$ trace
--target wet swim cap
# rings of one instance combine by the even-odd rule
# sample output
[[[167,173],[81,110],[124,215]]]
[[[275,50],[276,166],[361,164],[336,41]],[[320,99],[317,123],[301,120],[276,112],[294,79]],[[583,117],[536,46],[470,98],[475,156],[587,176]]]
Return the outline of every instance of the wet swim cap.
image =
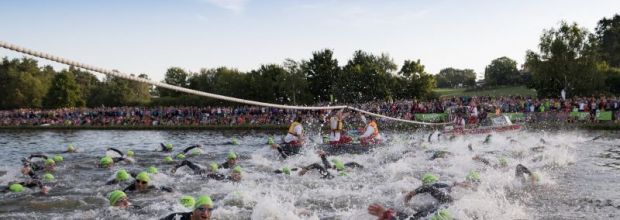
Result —
[[[507,161],[504,157],[500,157],[502,158],[499,158],[499,162],[500,166],[505,167],[508,165]]]
[[[479,172],[475,171],[470,171],[466,177],[466,179],[467,181],[478,182],[480,181],[480,176]]]
[[[237,173],[241,173],[241,171],[242,171],[240,166],[235,166],[232,171],[232,172]]]
[[[108,156],[105,156],[101,158],[100,163],[101,166],[106,167],[112,164],[113,163],[113,159],[112,158]]]
[[[213,162],[209,164],[209,166],[211,170],[211,171],[216,172],[219,168],[218,164],[214,162]]]
[[[62,157],[63,156],[57,155],[53,157],[53,160],[56,162],[60,162],[64,161],[64,158]]]
[[[128,150],[126,155],[129,157],[133,157],[134,156],[134,152],[132,150]]]
[[[232,138],[231,144],[232,143],[234,145],[238,145],[238,142],[236,138]]]
[[[151,166],[147,168],[147,172],[151,174],[155,174],[159,172],[158,171],[156,167],[152,166]]]
[[[275,144],[275,142],[273,138],[271,137],[269,137],[268,140],[268,144],[270,145]]]
[[[23,187],[22,185],[18,183],[13,183],[15,184],[11,184],[9,188],[11,192],[15,192],[16,193],[21,192],[23,191]]]
[[[140,172],[136,177],[136,179],[144,182],[150,182],[150,176],[149,178],[148,173],[144,172]]]
[[[185,159],[185,155],[181,153],[180,153],[178,154],[177,154],[176,158],[181,160]]]
[[[67,151],[71,152],[75,151],[75,149],[73,145],[71,144],[69,144],[67,148]]]
[[[194,207],[195,203],[196,203],[194,198],[192,196],[184,195],[186,196],[182,196],[179,201],[183,206],[187,208],[191,208]]]
[[[209,196],[205,195],[201,196],[200,196],[196,202],[194,209],[196,209],[198,208],[206,205],[209,208],[213,208],[213,202]]]
[[[236,153],[234,151],[230,151],[227,156],[227,159],[236,159],[237,157]]]
[[[192,156],[195,156],[200,154],[201,153],[200,149],[194,148],[191,153]]]
[[[423,184],[425,185],[432,184],[438,181],[438,177],[431,173],[427,173],[423,175],[422,180]]]
[[[452,218],[450,214],[447,210],[444,209],[440,209],[436,214],[431,217],[431,220],[452,220]]]
[[[53,175],[49,173],[45,173],[43,176],[43,180],[46,181],[50,182],[54,180],[55,179]]]
[[[173,162],[173,160],[171,156],[167,156],[164,158],[164,162],[169,163]]]
[[[128,180],[130,177],[130,175],[125,171],[127,170],[122,169],[118,171],[116,175],[116,180],[119,181],[119,182]]]
[[[287,175],[290,175],[290,169],[286,166],[282,168],[282,172]]]
[[[345,167],[343,163],[338,159],[332,159],[332,161],[334,164],[335,168],[339,171],[341,171],[345,169]]]
[[[46,158],[44,165],[45,163],[45,166],[51,165],[55,165],[55,161],[53,159],[49,158],[47,160]]]
[[[124,198],[127,197],[125,193],[123,191],[117,190],[115,190],[111,192],[108,197],[110,205],[111,206],[115,206],[116,204],[117,203]]]
[[[172,144],[165,144],[165,148],[169,150],[172,150],[173,147]]]

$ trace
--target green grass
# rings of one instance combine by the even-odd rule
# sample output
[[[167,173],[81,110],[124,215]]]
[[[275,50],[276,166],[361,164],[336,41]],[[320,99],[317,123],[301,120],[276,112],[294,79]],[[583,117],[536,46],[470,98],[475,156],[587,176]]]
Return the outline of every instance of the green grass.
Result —
[[[470,89],[460,88],[452,89],[440,88],[433,90],[436,92],[442,97],[449,96],[490,96],[494,97],[499,96],[508,96],[512,95],[529,96],[536,96],[536,91],[532,89],[529,89],[524,86],[514,86],[510,87],[499,87],[488,89]]]

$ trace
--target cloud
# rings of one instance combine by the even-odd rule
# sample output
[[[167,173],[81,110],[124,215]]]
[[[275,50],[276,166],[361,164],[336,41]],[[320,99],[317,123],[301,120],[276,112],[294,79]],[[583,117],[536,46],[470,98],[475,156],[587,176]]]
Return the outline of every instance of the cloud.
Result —
[[[246,5],[249,0],[205,0],[208,2],[216,6],[224,9],[229,10],[235,13],[240,13],[244,10]]]

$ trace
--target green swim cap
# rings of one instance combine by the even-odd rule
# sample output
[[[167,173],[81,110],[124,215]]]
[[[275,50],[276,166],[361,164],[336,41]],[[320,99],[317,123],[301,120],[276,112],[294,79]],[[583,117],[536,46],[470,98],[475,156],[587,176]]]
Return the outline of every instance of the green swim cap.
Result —
[[[116,180],[120,182],[128,180],[130,177],[130,175],[125,171],[127,170],[122,169],[118,171],[116,175]]]
[[[232,143],[234,145],[238,145],[238,142],[236,138],[232,138],[231,144]]]
[[[181,160],[185,159],[185,155],[181,153],[180,153],[178,154],[177,154],[176,158]]]
[[[117,203],[124,198],[127,197],[125,193],[123,191],[117,190],[115,190],[111,192],[108,197],[110,206],[116,206]]]
[[[196,209],[198,208],[206,205],[209,208],[213,208],[213,202],[209,196],[205,195],[199,197],[194,206],[194,209]]]
[[[431,173],[427,173],[423,175],[422,180],[423,184],[426,185],[432,184],[438,181],[438,177]]]
[[[54,180],[55,179],[53,175],[49,173],[46,173],[42,176],[44,181],[50,182]]]
[[[218,164],[214,162],[213,162],[209,164],[209,166],[211,170],[211,171],[216,172],[219,168]]]
[[[171,156],[167,156],[164,158],[164,162],[169,163],[174,162]]]
[[[64,158],[63,157],[59,155],[55,155],[53,158],[54,161],[57,162],[63,162],[64,160]]]
[[[290,169],[286,166],[282,168],[282,172],[287,175],[290,175]]]
[[[191,196],[185,195],[181,197],[179,201],[183,206],[187,208],[191,208],[194,207],[195,203],[196,203],[194,198]]]
[[[240,166],[235,166],[232,171],[232,172],[237,173],[241,173],[241,171],[242,171]]]
[[[452,218],[450,214],[447,210],[443,209],[440,209],[436,214],[431,217],[431,220],[452,220]]]
[[[159,172],[158,171],[156,167],[152,166],[151,166],[147,168],[147,172],[151,174],[155,174]]]
[[[479,182],[480,180],[480,176],[479,172],[475,171],[470,171],[466,177],[467,182],[468,181],[475,182]]]
[[[172,150],[173,147],[172,144],[165,144],[165,148],[169,150]]]
[[[499,162],[500,166],[505,167],[508,165],[507,161],[504,157],[500,157],[502,158],[499,158]]]
[[[107,167],[113,163],[113,159],[109,156],[105,156],[103,157],[102,157],[100,161],[100,165],[104,167]]]
[[[191,153],[192,156],[195,156],[200,154],[201,153],[200,149],[194,148]]]
[[[140,172],[136,177],[136,179],[144,182],[150,182],[150,178],[147,172]]]
[[[70,152],[75,151],[75,149],[73,145],[74,144],[69,144],[67,148],[67,152],[68,151]]]
[[[55,165],[55,163],[54,159],[48,158],[47,160],[46,158],[44,165],[45,163],[45,166],[51,165]]]
[[[341,176],[347,176],[347,173],[344,171],[340,171],[338,175]]]
[[[230,151],[227,156],[227,159],[236,159],[237,157],[236,153],[234,151]]]
[[[23,191],[23,187],[22,185],[18,183],[13,183],[15,184],[11,184],[9,188],[11,192],[13,192],[18,193]]]
[[[268,144],[271,145],[275,143],[274,139],[271,137],[269,137],[268,140]]]
[[[134,156],[134,152],[132,150],[128,150],[126,155],[129,157],[133,157]]]
[[[332,159],[332,161],[334,164],[335,168],[339,171],[343,171],[345,168],[344,164],[338,159]]]

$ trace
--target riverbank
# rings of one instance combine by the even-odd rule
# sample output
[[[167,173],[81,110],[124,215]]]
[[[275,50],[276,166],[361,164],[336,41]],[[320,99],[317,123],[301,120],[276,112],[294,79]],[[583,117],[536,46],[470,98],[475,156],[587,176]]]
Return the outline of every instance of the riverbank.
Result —
[[[171,126],[167,125],[153,126],[121,126],[117,125],[113,126],[67,126],[63,125],[45,126],[30,126],[0,126],[0,130],[258,130],[271,131],[275,130],[280,131],[284,131],[288,129],[288,125],[193,125]],[[596,124],[574,123],[548,123],[529,123],[523,124],[529,129],[575,129],[598,130],[620,130],[620,123],[602,123]],[[396,125],[388,125],[383,128],[387,130],[410,130],[414,129],[429,130],[434,130],[435,126],[408,124],[400,124]]]

